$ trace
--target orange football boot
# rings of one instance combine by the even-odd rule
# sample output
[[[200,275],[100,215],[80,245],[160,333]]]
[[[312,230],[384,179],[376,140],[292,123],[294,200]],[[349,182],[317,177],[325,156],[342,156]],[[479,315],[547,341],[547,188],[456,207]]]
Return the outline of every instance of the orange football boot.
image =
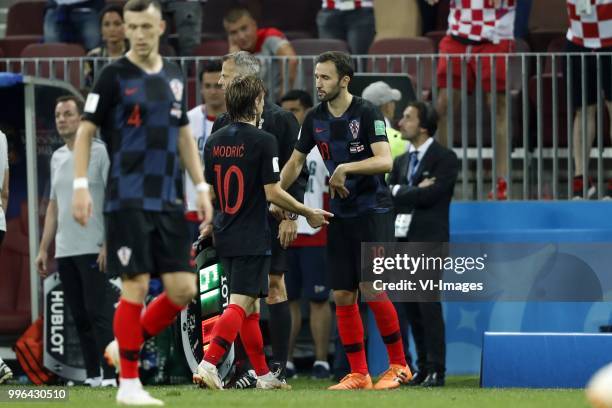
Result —
[[[333,386],[328,387],[328,390],[345,390],[368,389],[373,389],[373,386],[371,378],[369,374],[349,373],[337,384]]]
[[[398,388],[402,384],[406,384],[412,378],[412,374],[408,366],[403,366],[395,364],[391,364],[389,368],[381,377],[375,385],[373,389],[380,390],[393,389]]]

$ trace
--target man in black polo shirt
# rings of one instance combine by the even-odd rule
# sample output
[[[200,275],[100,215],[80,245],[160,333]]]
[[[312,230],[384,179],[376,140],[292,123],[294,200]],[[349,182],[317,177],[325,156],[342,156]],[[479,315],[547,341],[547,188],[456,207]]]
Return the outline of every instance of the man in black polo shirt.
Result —
[[[244,347],[257,375],[257,389],[290,388],[269,371],[263,351],[263,341],[259,325],[259,298],[267,296],[268,286],[267,281],[271,258],[271,230],[267,221],[268,201],[288,210],[305,216],[309,224],[314,227],[327,224],[326,217],[332,215],[322,210],[314,210],[304,206],[279,187],[279,165],[276,138],[268,132],[257,129],[256,124],[263,111],[264,97],[264,88],[262,80],[253,76],[236,78],[226,86],[226,102],[230,124],[212,134],[205,146],[204,158],[206,179],[214,188],[218,210],[213,223],[215,246],[225,272],[229,278],[230,304],[212,329],[210,345],[193,378],[195,382],[213,389],[222,389],[222,382],[216,367],[240,332]]]
[[[108,148],[111,164],[108,178],[105,209],[108,258],[107,269],[122,278],[122,295],[114,317],[114,333],[117,340],[107,347],[107,354],[116,366],[120,365],[120,385],[117,395],[117,403],[129,405],[163,405],[162,401],[152,397],[143,389],[138,376],[138,355],[145,339],[160,332],[174,321],[176,314],[188,304],[196,293],[196,279],[189,262],[191,243],[188,227],[184,215],[182,165],[186,168],[197,189],[196,207],[201,218],[208,222],[212,217],[212,207],[195,143],[188,125],[183,75],[178,65],[163,59],[158,53],[159,39],[165,28],[159,3],[154,0],[129,0],[124,7],[126,33],[131,47],[126,56],[105,67],[86,101],[83,120],[78,129],[74,149],[75,162],[73,204],[73,215],[80,224],[85,225],[91,214],[91,197],[88,189],[87,172],[91,142],[98,127]],[[160,275],[166,290],[142,311],[151,275]]]
[[[272,257],[270,271],[268,296],[266,300],[270,314],[269,325],[273,356],[272,369],[281,380],[285,382],[285,370],[288,354],[288,348],[291,326],[291,317],[284,276],[288,269],[286,248],[297,236],[297,215],[278,210],[272,205],[275,216],[269,214],[268,219],[272,233]],[[274,135],[277,139],[279,164],[281,170],[289,158],[296,143],[299,131],[299,125],[293,114],[282,109],[271,101],[267,101],[262,115],[258,123],[258,127]],[[223,57],[220,83],[225,86],[239,75],[245,76],[249,75],[260,76],[260,61],[253,55],[243,50]],[[236,354],[238,370],[229,386],[239,388],[255,387],[255,377],[250,374],[241,362],[245,360],[239,345]],[[286,189],[298,202],[303,202],[304,193],[309,175],[304,165],[297,180]],[[218,117],[213,126],[213,132],[230,123],[228,115],[226,114]]]
[[[383,176],[392,169],[392,157],[387,139],[384,118],[378,109],[371,103],[348,92],[348,85],[354,73],[349,55],[338,52],[326,52],[317,57],[315,71],[315,77],[318,95],[322,102],[307,114],[301,129],[301,135],[297,145],[281,174],[281,187],[287,187],[298,175],[307,155],[313,147],[317,146],[331,177],[329,181],[331,210],[335,215],[328,228],[328,251],[329,269],[336,307],[338,330],[351,367],[351,373],[330,389],[336,390],[359,389],[392,389],[410,380],[411,374],[405,360],[396,310],[384,293],[377,295],[375,301],[367,301],[372,310],[389,354],[390,367],[374,387],[368,372],[364,346],[364,333],[357,303],[358,291],[360,287],[361,242],[385,242],[394,240],[394,224],[391,197]]]

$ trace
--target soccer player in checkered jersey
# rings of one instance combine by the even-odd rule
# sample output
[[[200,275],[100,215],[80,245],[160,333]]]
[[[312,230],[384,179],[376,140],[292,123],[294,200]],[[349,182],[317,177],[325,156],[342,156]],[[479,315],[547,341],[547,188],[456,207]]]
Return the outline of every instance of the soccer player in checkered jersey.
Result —
[[[574,198],[583,198],[583,173],[588,170],[588,158],[585,164],[583,158],[583,147],[586,151],[588,157],[596,132],[597,95],[601,92],[612,123],[612,58],[608,55],[599,56],[601,71],[601,84],[603,89],[597,87],[597,53],[612,53],[612,0],[567,0],[567,6],[569,21],[569,27],[567,32],[566,51],[570,53],[589,53],[593,55],[585,58],[583,67],[580,55],[571,58],[572,92],[573,106],[576,111],[573,127],[573,149],[574,167],[573,194]],[[582,141],[582,116],[585,106],[587,117],[587,129],[586,146]],[[589,177],[586,199],[595,195],[596,189]],[[582,80],[584,75],[586,82],[586,105],[583,105],[582,94]],[[608,180],[606,196],[612,197],[612,180]],[[612,127],[609,135],[612,140]]]
[[[267,389],[278,388],[291,388],[270,372],[263,351],[263,341],[259,324],[259,298],[266,298],[268,289],[268,276],[271,260],[271,229],[267,219],[269,201],[284,209],[304,216],[313,229],[327,223],[326,218],[333,215],[325,211],[309,209],[279,187],[279,178],[280,169],[276,136],[257,128],[257,124],[263,112],[265,94],[262,79],[253,76],[235,78],[226,88],[226,102],[230,124],[212,134],[206,143],[204,157],[206,179],[213,185],[218,209],[213,225],[215,246],[225,272],[229,278],[230,303],[214,326],[211,335],[212,339],[203,359],[193,376],[194,382],[215,389],[222,389],[222,382],[216,366],[228,351],[239,331],[248,357],[257,375],[257,388]],[[202,231],[202,236],[210,232],[209,228]]]
[[[514,35],[514,26],[516,2],[521,0],[450,0],[447,35],[442,39],[439,45],[440,57],[437,72],[437,79],[440,90],[437,105],[440,118],[438,130],[439,134],[438,141],[445,146],[448,144],[447,135],[447,110],[456,108],[461,100],[461,63],[459,58],[446,58],[446,54],[469,54],[473,55],[498,53],[500,54],[513,52],[515,48]],[[505,93],[506,75],[506,66],[504,57],[495,57],[495,73],[489,57],[481,57],[482,75],[482,88],[485,93],[488,106],[491,106],[492,95],[491,78],[495,77],[496,103],[496,144],[495,155],[497,179],[493,191],[488,194],[491,200],[494,194],[498,200],[507,200],[507,186],[506,177],[509,169],[507,159],[508,146],[506,134],[507,129]],[[474,92],[477,68],[477,58],[469,58],[467,62],[467,80],[468,92]],[[447,73],[449,61],[452,69],[453,107],[448,107],[448,94]],[[440,0],[427,0],[431,5],[435,4]]]
[[[190,265],[190,236],[184,215],[182,165],[186,168],[198,191],[197,210],[205,221],[211,221],[212,211],[208,186],[203,180],[203,172],[187,118],[183,76],[178,66],[162,58],[158,53],[159,39],[165,28],[159,3],[154,0],[129,0],[124,7],[126,35],[130,41],[130,49],[127,54],[104,68],[86,101],[83,120],[77,132],[74,151],[75,160],[73,204],[73,215],[80,224],[85,225],[91,215],[92,205],[86,177],[91,141],[98,127],[108,147],[111,164],[108,180],[105,208],[108,255],[107,270],[122,277],[122,295],[115,313],[113,328],[116,340],[107,347],[107,353],[116,366],[120,364],[120,384],[117,396],[117,403],[128,405],[164,405],[144,390],[138,376],[138,355],[144,341],[160,332],[174,321],[175,317],[191,300],[196,292],[196,278]],[[151,275],[160,275],[166,290],[143,310],[143,304]]]
[[[284,189],[297,178],[309,152],[317,145],[329,173],[330,208],[334,215],[328,229],[328,269],[335,302],[338,331],[352,371],[330,390],[366,389],[391,389],[409,381],[412,376],[406,363],[397,313],[385,293],[368,296],[368,305],[372,311],[388,352],[390,366],[374,387],[368,371],[364,343],[364,331],[357,303],[359,290],[368,288],[361,283],[360,259],[362,242],[394,242],[394,218],[390,193],[383,176],[392,169],[392,158],[383,115],[373,104],[348,92],[348,86],[353,76],[350,56],[340,52],[327,52],[316,57],[315,78],[318,98],[322,101],[308,113],[301,128],[301,135],[291,156],[281,173],[281,185]]]

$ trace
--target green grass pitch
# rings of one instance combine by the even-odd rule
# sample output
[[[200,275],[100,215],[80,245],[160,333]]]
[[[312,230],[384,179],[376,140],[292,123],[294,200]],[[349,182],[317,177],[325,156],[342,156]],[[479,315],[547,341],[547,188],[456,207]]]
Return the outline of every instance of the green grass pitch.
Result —
[[[404,387],[391,391],[326,391],[325,387],[333,383],[306,379],[298,379],[290,381],[293,387],[292,391],[235,390],[229,391],[216,391],[202,390],[190,385],[147,387],[152,395],[165,401],[166,406],[191,408],[202,407],[266,407],[343,408],[370,407],[381,408],[385,407],[440,408],[478,408],[482,407],[509,408],[589,408],[583,390],[549,389],[545,390],[525,389],[481,389],[478,385],[478,379],[474,377],[449,377],[445,388],[431,389]],[[82,387],[70,387],[68,402],[44,403],[37,402],[23,403],[14,402],[8,403],[0,402],[0,406],[15,407],[76,407],[91,408],[115,406],[115,389],[90,389]],[[4,385],[0,389],[9,387]]]

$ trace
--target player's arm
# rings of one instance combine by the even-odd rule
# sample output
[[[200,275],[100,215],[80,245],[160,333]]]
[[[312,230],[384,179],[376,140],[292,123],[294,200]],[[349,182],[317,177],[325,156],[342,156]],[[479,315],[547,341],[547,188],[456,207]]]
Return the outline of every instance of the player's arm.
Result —
[[[39,252],[36,258],[35,263],[38,271],[42,277],[47,276],[48,249],[56,233],[57,227],[57,220],[58,214],[57,207],[57,203],[55,199],[50,199],[46,211],[45,219],[41,241],[40,240]]]
[[[325,219],[334,215],[321,209],[314,209],[307,207],[298,201],[281,188],[281,187],[279,182],[264,185],[266,200],[288,211],[304,216],[309,224],[314,228],[330,223]]]
[[[80,225],[85,226],[92,214],[92,201],[88,186],[87,174],[89,165],[92,140],[95,135],[97,128],[95,124],[87,120],[82,120],[77,131],[74,146],[74,175],[73,186],[74,190],[73,194],[72,207],[73,216]]]
[[[297,67],[298,63],[295,51],[290,43],[286,42],[278,48],[276,52],[276,56],[281,57],[287,57],[286,62],[288,66],[288,88],[289,89],[284,89],[284,81],[285,71],[283,68],[281,71],[281,89],[280,96],[284,95],[287,90],[292,89],[294,84],[297,73]]]
[[[356,162],[343,163],[337,166],[329,181],[330,193],[333,199],[336,193],[342,198],[346,198],[349,194],[348,190],[345,186],[346,176],[350,174],[371,175],[383,174],[391,171],[393,166],[393,162],[389,145],[387,141],[381,141],[370,145],[373,153],[372,157]]]
[[[198,196],[197,200],[198,212],[200,219],[206,223],[211,221],[213,212],[210,195],[210,186],[204,180],[203,171],[200,159],[199,159],[197,146],[191,132],[189,125],[180,126],[179,130],[178,147],[179,155],[196,189]]]
[[[286,190],[292,185],[299,176],[301,172],[307,156],[303,153],[296,149],[294,149],[289,159],[283,167],[280,176],[280,189]]]

